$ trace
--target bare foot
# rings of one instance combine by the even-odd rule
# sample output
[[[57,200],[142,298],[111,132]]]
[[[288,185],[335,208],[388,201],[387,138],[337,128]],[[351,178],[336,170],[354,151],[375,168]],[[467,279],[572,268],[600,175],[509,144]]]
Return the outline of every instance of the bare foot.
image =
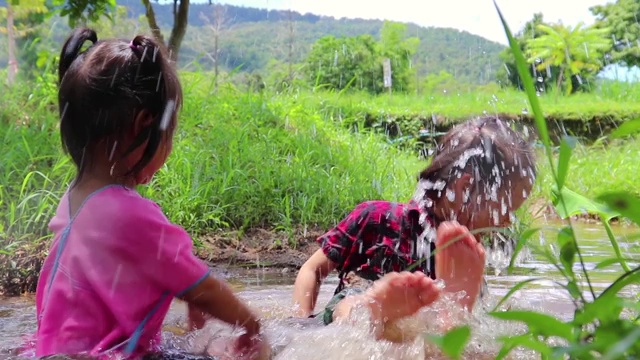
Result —
[[[408,272],[396,273],[387,273],[383,278],[375,282],[372,287],[363,294],[348,297],[338,303],[333,314],[333,319],[337,321],[347,319],[353,308],[358,305],[366,305],[371,312],[372,329],[377,339],[384,337],[392,341],[397,341],[396,336],[386,336],[385,325],[391,324],[396,320],[412,315],[423,307],[431,304],[440,296],[440,290],[434,281],[421,272],[412,273]]]
[[[436,253],[435,257],[436,273],[436,278],[444,280],[445,286],[444,292],[455,293],[465,290],[465,295],[460,301],[460,305],[470,311],[472,310],[481,287],[484,272],[485,258],[485,252],[483,247],[469,231],[466,227],[454,222],[444,222],[437,228]]]

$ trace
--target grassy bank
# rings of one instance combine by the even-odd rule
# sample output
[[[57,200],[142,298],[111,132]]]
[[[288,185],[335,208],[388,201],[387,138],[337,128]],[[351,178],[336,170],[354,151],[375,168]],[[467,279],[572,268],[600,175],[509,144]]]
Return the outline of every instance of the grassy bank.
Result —
[[[158,202],[171,220],[182,225],[198,239],[200,235],[223,231],[262,228],[290,232],[299,227],[329,227],[342,217],[358,202],[369,199],[406,200],[412,194],[417,172],[428,163],[389,143],[383,135],[345,130],[345,124],[358,122],[359,108],[382,112],[407,107],[407,111],[416,111],[421,107],[410,97],[376,98],[353,94],[347,95],[305,92],[278,94],[246,92],[226,84],[214,95],[211,78],[201,74],[183,74],[185,101],[172,154],[168,162],[148,187],[141,188],[142,194]],[[0,283],[37,272],[43,248],[39,240],[48,237],[47,225],[73,175],[73,166],[60,149],[55,87],[51,81],[20,85],[5,92],[0,102],[0,138],[6,146],[0,155],[0,256],[6,260],[19,257],[22,262],[5,261],[1,272],[5,277]],[[581,193],[592,196],[611,188],[636,192],[640,167],[636,160],[640,151],[636,140],[606,145],[581,146],[575,151],[567,186]],[[540,199],[546,198],[552,183],[545,161],[541,161],[541,175],[534,196]],[[460,112],[461,104],[474,104],[461,96],[453,103],[440,102],[443,112],[450,108],[452,116],[470,116],[472,111]],[[566,108],[580,109],[578,98],[560,99]],[[491,93],[466,94],[480,100]],[[482,101],[477,100],[473,112],[480,109]],[[524,95],[505,92],[514,98]],[[32,284],[16,291],[29,290]],[[623,98],[617,106],[626,104]]]
[[[374,96],[369,94],[348,92],[342,93],[313,92],[309,91],[302,93],[305,101],[311,106],[320,105],[324,116],[340,122],[349,127],[357,126],[377,129],[393,138],[418,137],[420,129],[438,132],[445,132],[454,124],[465,120],[472,116],[487,115],[499,115],[508,118],[521,121],[534,130],[532,111],[523,92],[501,88],[495,84],[470,88],[457,88],[450,91],[446,89],[419,95],[415,94],[385,94]],[[593,141],[608,133],[622,122],[640,117],[640,104],[636,101],[640,96],[640,85],[616,82],[602,82],[595,85],[592,93],[579,93],[568,97],[554,92],[540,94],[539,98],[553,138],[557,139],[566,132],[589,141]]]
[[[405,153],[386,143],[381,136],[369,133],[353,134],[331,122],[325,121],[315,107],[308,107],[294,97],[277,97],[237,91],[223,86],[217,95],[212,94],[212,84],[205,76],[185,78],[186,99],[174,145],[174,151],[168,162],[149,186],[141,189],[143,194],[159,202],[170,218],[196,234],[229,228],[273,227],[287,228],[299,224],[313,226],[329,226],[355,204],[366,199],[381,198],[404,201],[411,193],[416,174],[424,164],[410,154]],[[0,194],[3,248],[7,250],[24,239],[32,240],[46,234],[46,225],[73,174],[72,163],[61,153],[55,106],[50,101],[56,96],[45,96],[37,100],[26,95],[28,89],[20,88],[9,98],[2,99],[3,114],[0,133],[7,150],[0,154],[2,166]]]

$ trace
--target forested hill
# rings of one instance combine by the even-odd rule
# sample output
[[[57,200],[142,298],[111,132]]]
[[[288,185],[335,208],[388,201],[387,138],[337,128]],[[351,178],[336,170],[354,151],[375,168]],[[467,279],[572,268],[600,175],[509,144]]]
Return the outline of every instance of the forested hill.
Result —
[[[295,61],[301,61],[316,40],[325,35],[344,36],[354,36],[362,34],[371,34],[377,38],[384,22],[378,20],[344,19],[293,12],[261,9],[224,5],[223,26],[220,41],[220,58],[225,67],[231,69],[242,65],[242,70],[264,72],[271,59],[286,61],[288,56],[288,43],[291,36],[289,22],[293,21],[293,56]],[[495,73],[501,64],[497,55],[505,46],[472,34],[454,29],[423,27],[408,23],[407,35],[419,37],[421,41],[418,52],[413,60],[419,70],[420,77],[444,70],[455,76],[461,81],[473,83],[484,83],[495,80]],[[214,21],[213,7],[207,4],[197,4],[192,2],[189,14],[189,29],[182,52],[183,58],[195,59],[205,67],[209,67],[211,63],[210,57],[203,56],[204,52],[213,53],[213,45],[206,26]],[[168,28],[173,22],[172,6],[154,4],[156,18],[163,28]],[[117,4],[127,6],[129,17],[136,18],[144,14],[144,7],[139,0],[120,0]]]
[[[314,43],[324,35],[343,36],[354,36],[368,34],[378,38],[384,22],[377,20],[336,18],[295,12],[271,10],[224,5],[222,15],[217,17],[223,25],[219,37],[219,60],[223,71],[240,68],[240,71],[254,72],[266,77],[282,68],[291,59],[293,63],[302,63]],[[417,54],[411,59],[412,66],[416,68],[418,81],[428,75],[446,71],[462,82],[480,84],[495,80],[496,71],[503,65],[499,60],[498,54],[505,46],[474,35],[454,29],[423,27],[408,23],[406,37],[417,37],[421,40]],[[189,12],[189,27],[181,48],[179,61],[182,67],[208,70],[213,67],[214,44],[211,25],[216,23],[215,8],[207,3],[192,3]],[[134,32],[143,30],[148,33],[144,7],[140,0],[117,0],[117,4],[122,7],[115,17],[115,26],[103,24],[99,27],[103,36],[128,36]],[[56,52],[68,31],[65,27],[66,21],[56,21],[55,17],[42,24],[44,42],[38,46]],[[156,18],[167,38],[173,22],[172,5],[161,5],[152,0]],[[0,65],[6,64],[6,43],[0,38]],[[0,0],[0,6],[5,6],[7,0]]]

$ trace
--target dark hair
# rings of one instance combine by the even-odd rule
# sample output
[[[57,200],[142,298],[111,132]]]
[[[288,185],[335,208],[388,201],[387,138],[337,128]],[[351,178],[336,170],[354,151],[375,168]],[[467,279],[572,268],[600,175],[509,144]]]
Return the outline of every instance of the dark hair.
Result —
[[[505,185],[510,186],[511,181],[527,180],[532,186],[536,176],[535,162],[531,147],[517,132],[510,128],[506,122],[496,117],[478,117],[470,120],[453,128],[442,138],[437,147],[432,161],[428,167],[420,173],[418,180],[422,183],[423,194],[422,199],[427,200],[426,207],[432,206],[435,201],[442,197],[446,187],[451,181],[466,173],[472,176],[472,185],[468,196],[485,194],[485,200],[491,199],[497,202],[497,193]]]
[[[59,77],[59,88],[58,99],[60,115],[60,131],[63,148],[72,158],[78,169],[78,176],[81,176],[95,151],[106,151],[111,161],[120,139],[130,131],[135,118],[142,112],[146,112],[152,119],[151,124],[142,130],[129,148],[124,150],[121,156],[126,156],[147,141],[142,157],[126,175],[134,174],[144,168],[153,158],[160,145],[165,130],[173,131],[176,124],[176,113],[182,105],[182,90],[176,71],[168,59],[164,48],[151,38],[140,35],[130,41],[118,39],[98,40],[95,30],[80,28],[74,30],[64,44],[60,56],[58,73]],[[88,39],[92,43],[85,51],[81,50]],[[97,149],[95,145],[103,142],[105,149]]]

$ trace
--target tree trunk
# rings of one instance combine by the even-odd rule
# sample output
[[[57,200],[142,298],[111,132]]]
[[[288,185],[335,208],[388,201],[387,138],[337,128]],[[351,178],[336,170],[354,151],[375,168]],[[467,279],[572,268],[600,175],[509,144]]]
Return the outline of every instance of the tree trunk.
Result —
[[[10,86],[14,83],[18,70],[18,64],[16,56],[16,39],[14,31],[14,18],[13,9],[10,1],[7,1],[7,24],[8,46],[8,60],[7,81]]]
[[[556,87],[556,102],[557,100],[558,94],[562,92],[562,86],[564,71],[565,67],[566,66],[562,65],[559,72]]]
[[[215,23],[212,28],[214,32],[214,92],[217,93],[219,81],[219,42],[220,34],[223,28],[225,19],[225,9],[221,4],[216,4],[214,12],[214,19]]]
[[[164,38],[155,18],[155,13],[151,4],[149,0],[141,0],[146,10],[145,14],[150,28],[153,35],[157,42],[164,44]]]
[[[294,31],[292,15],[292,11],[290,9],[288,15],[289,28],[288,51],[288,76],[289,86],[291,86],[293,82],[293,68],[292,70],[293,62],[293,49],[294,35]]]
[[[188,21],[188,15],[190,0],[180,0],[180,4],[176,8],[176,2],[179,0],[174,0],[174,19],[173,28],[169,40],[168,47],[170,52],[170,56],[172,60],[177,62],[179,52],[184,36],[186,33]]]
[[[187,29],[188,17],[188,13],[190,2],[189,0],[174,0],[174,19],[173,26],[167,45],[166,43],[169,53],[170,59],[175,62],[178,58],[179,51],[185,34]],[[149,0],[141,0],[146,10],[146,15],[149,26],[155,39],[159,42],[164,44],[165,41],[156,19],[154,10]]]

